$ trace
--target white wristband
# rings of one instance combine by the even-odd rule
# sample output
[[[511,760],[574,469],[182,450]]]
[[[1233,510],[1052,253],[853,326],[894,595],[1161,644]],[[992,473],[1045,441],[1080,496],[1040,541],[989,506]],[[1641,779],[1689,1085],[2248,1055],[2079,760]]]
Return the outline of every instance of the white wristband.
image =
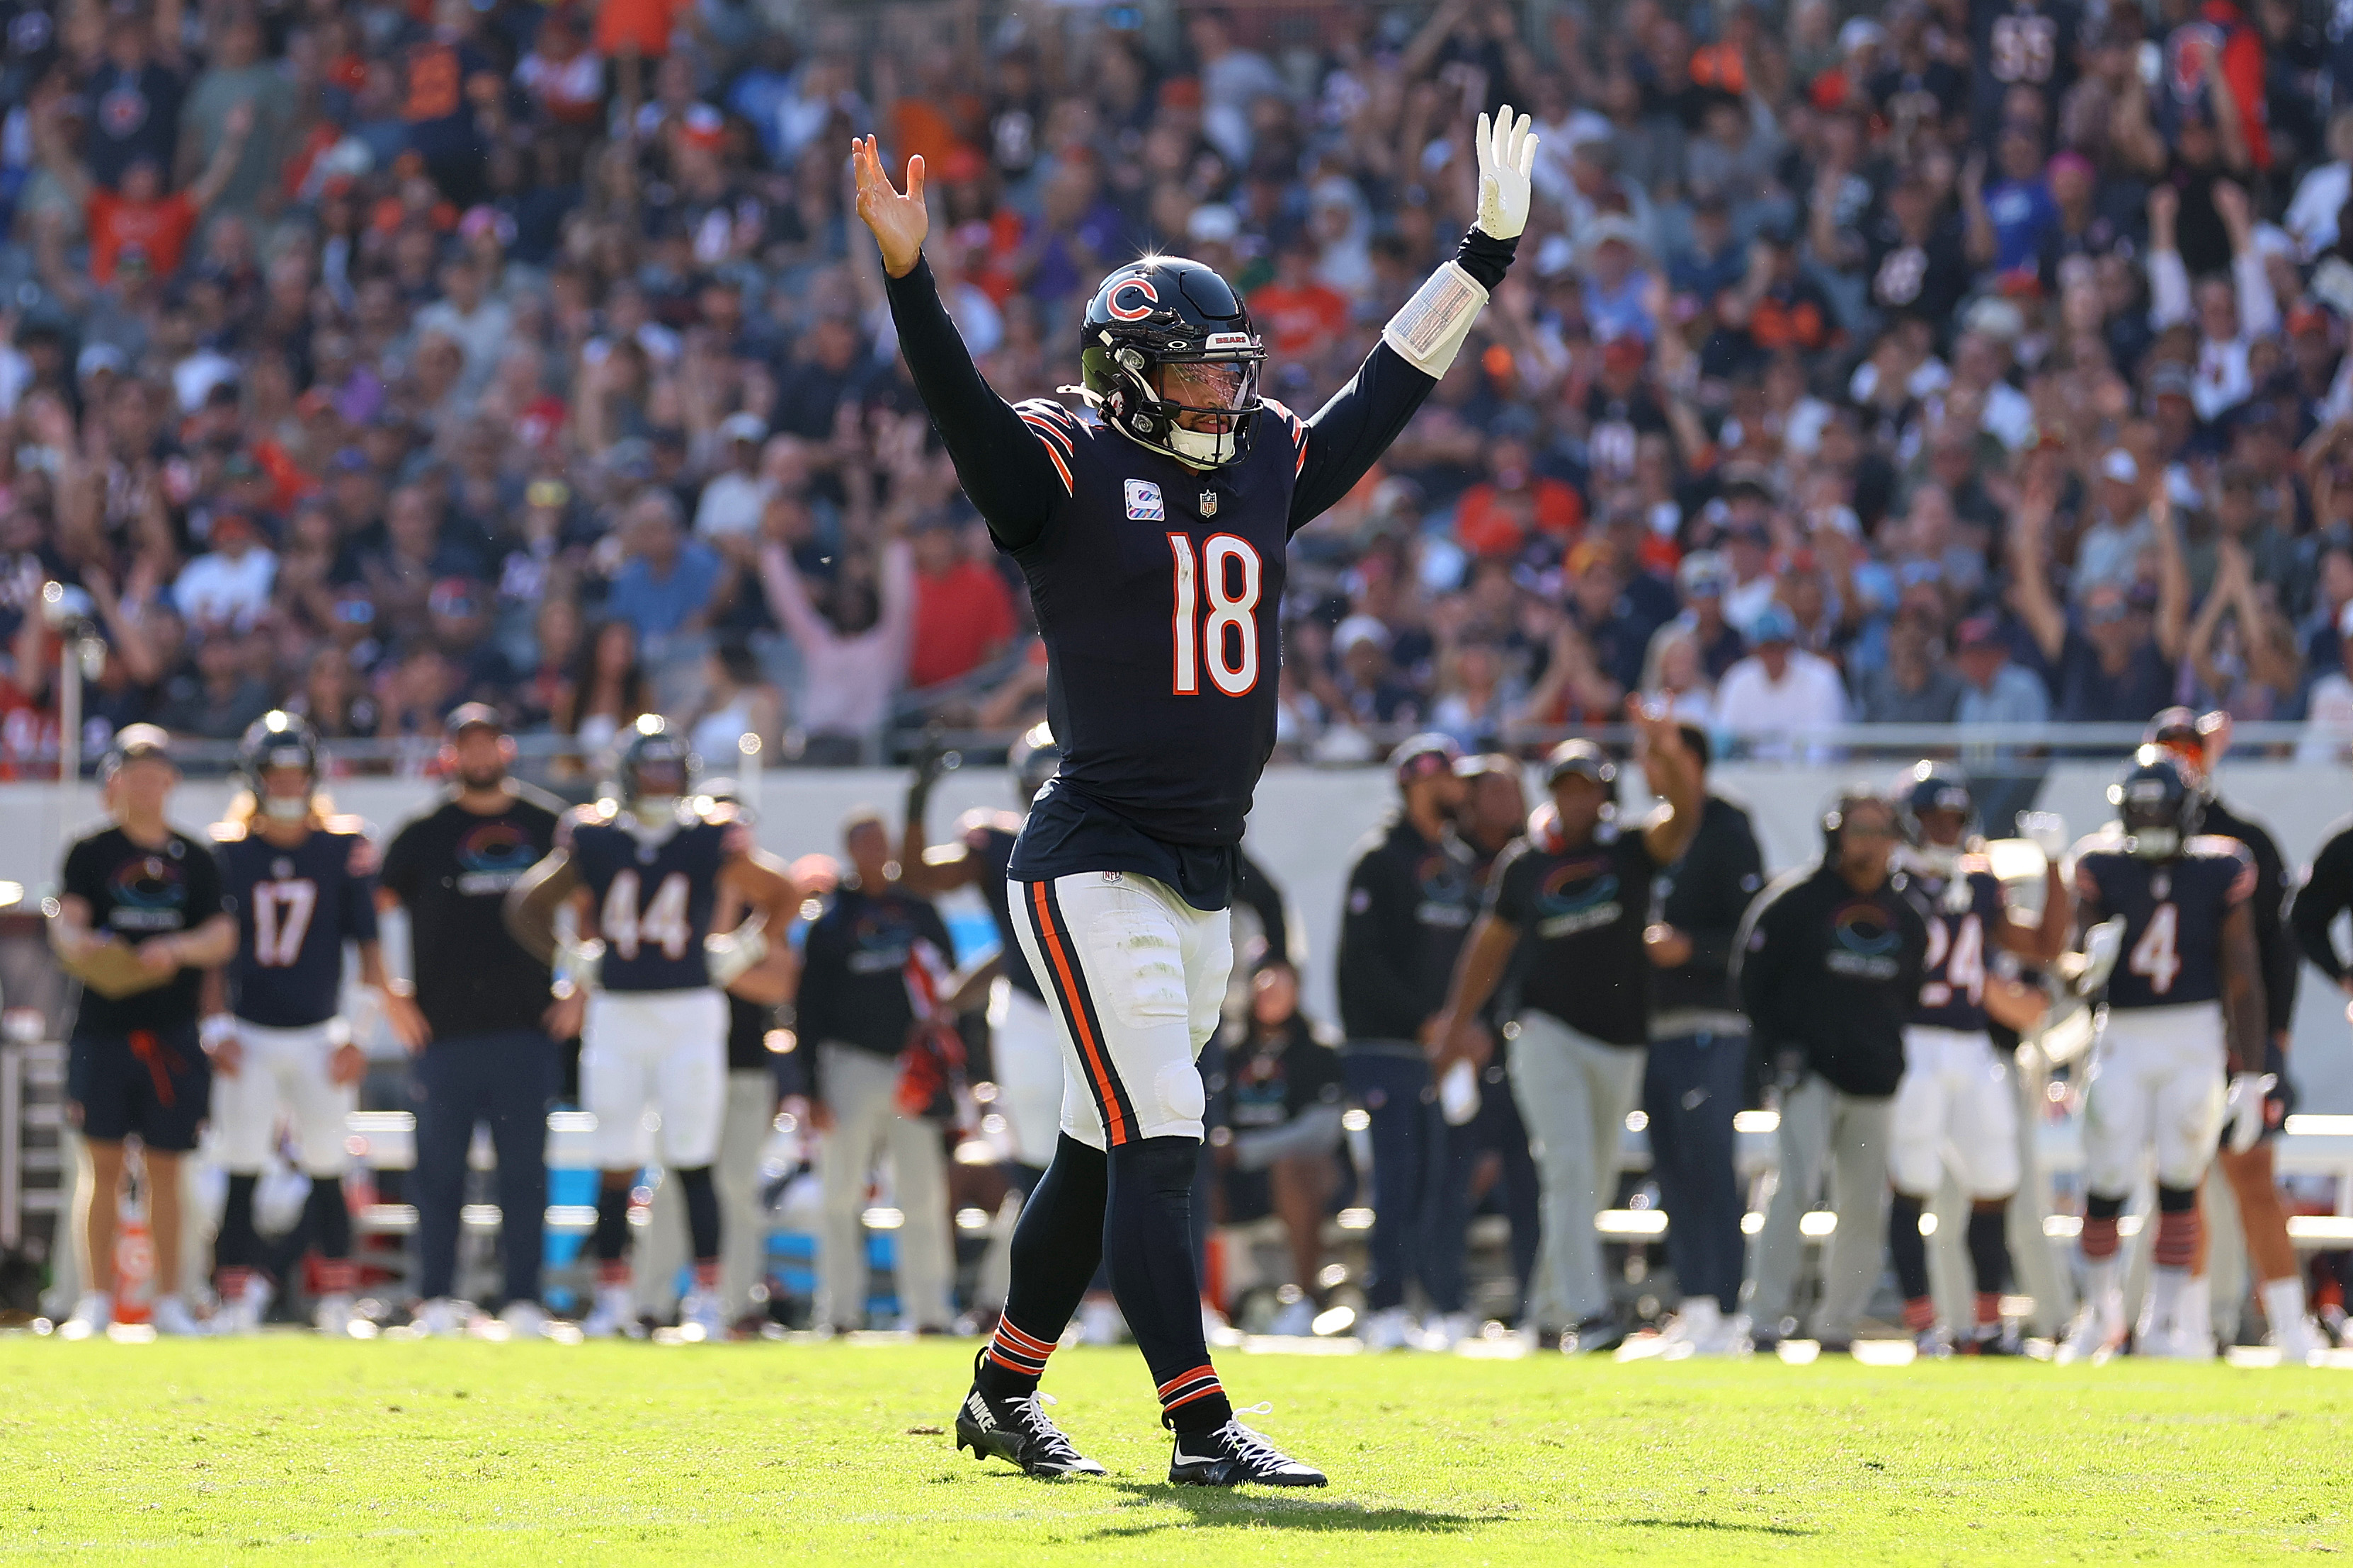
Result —
[[[1488,291],[1456,261],[1450,259],[1433,273],[1383,329],[1382,339],[1398,355],[1435,379],[1443,377],[1455,359],[1479,313],[1489,300]]]

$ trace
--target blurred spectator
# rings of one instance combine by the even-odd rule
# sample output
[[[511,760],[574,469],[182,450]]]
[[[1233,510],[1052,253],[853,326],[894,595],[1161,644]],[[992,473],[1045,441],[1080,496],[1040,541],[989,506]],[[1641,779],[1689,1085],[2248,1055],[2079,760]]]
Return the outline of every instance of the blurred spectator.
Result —
[[[1962,679],[1953,717],[1957,722],[1971,725],[2037,725],[2050,721],[2050,698],[2044,684],[2031,672],[2010,661],[2009,646],[1991,615],[1965,619],[1956,630],[1955,668]]]
[[[277,567],[277,556],[262,544],[254,521],[240,510],[223,510],[210,518],[210,550],[189,563],[173,584],[173,597],[183,616],[199,631],[250,632],[257,618],[268,608]]]
[[[1736,736],[1746,737],[1833,727],[1846,721],[1847,699],[1836,669],[1829,661],[1795,646],[1799,626],[1788,609],[1776,603],[1760,611],[1750,630],[1756,651],[1735,664],[1718,684],[1716,712],[1720,727]]]
[[[707,626],[721,575],[720,557],[707,545],[685,535],[676,500],[665,491],[650,490],[631,506],[621,525],[625,563],[614,577],[607,601],[607,612],[631,625],[641,648],[659,647],[676,633],[700,631]]]
[[[1005,652],[1018,628],[1012,600],[1003,576],[967,548],[966,529],[956,516],[942,508],[917,521],[912,542],[915,573],[911,643],[906,673],[909,685],[921,690],[959,680]]]

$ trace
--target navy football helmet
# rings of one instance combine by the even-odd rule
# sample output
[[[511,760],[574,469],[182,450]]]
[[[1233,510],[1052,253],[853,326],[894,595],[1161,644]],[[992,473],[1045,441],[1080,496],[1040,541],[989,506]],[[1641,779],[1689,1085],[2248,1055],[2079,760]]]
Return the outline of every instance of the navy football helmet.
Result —
[[[1082,390],[1112,426],[1139,444],[1199,470],[1214,469],[1239,460],[1249,452],[1261,410],[1259,374],[1267,353],[1243,304],[1229,284],[1211,268],[1184,258],[1145,257],[1106,276],[1087,308],[1082,324]],[[1178,423],[1180,414],[1223,425],[1223,429],[1187,429]]]
[[[2204,809],[2203,799],[2182,762],[2163,745],[2145,744],[2137,749],[2131,763],[2108,791],[2108,801],[2118,809],[2120,824],[2131,853],[2143,859],[2162,860],[2177,857],[2185,842],[2199,831]]]

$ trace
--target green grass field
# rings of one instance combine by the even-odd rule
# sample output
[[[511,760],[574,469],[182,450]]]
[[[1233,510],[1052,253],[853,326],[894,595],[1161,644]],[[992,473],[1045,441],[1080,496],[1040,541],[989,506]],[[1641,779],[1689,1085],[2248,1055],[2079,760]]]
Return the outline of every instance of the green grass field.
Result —
[[[1616,1364],[1554,1356],[1525,1362],[1223,1355],[1237,1395],[1277,1405],[1258,1425],[1335,1477],[1323,1493],[1211,1494],[1167,1488],[1146,1377],[1132,1352],[1062,1351],[1050,1378],[1065,1426],[1113,1472],[1105,1481],[1042,1484],[954,1452],[945,1427],[965,1379],[971,1346],[332,1343],[296,1335],[228,1343],[71,1344],[17,1336],[0,1341],[0,1558],[122,1563],[1434,1563],[2257,1562],[2351,1549],[2353,1375],[2128,1363],[2094,1370],[2010,1362],[1871,1368],[1842,1362]]]

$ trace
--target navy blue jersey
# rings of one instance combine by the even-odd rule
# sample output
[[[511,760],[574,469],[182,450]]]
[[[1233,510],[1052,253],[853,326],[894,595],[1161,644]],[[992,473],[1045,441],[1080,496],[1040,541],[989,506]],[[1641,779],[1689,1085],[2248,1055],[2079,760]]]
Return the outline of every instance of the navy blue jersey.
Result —
[[[1572,848],[1559,842],[1549,802],[1532,814],[1529,834],[1505,849],[1495,868],[1488,892],[1487,911],[1518,931],[1523,1002],[1608,1045],[1631,1047],[1647,1042],[1651,969],[1641,936],[1650,918],[1653,878],[1659,869],[1640,830],[1604,821],[1588,843]]]
[[[1270,401],[1259,415],[1250,451],[1228,466],[1199,472],[1048,400],[1009,405],[997,397],[972,364],[924,263],[885,283],[903,358],[971,500],[1024,574],[1049,660],[1049,717],[1062,756],[1060,772],[1034,804],[1013,852],[1010,874],[1025,881],[1093,871],[1134,871],[1165,881],[1195,907],[1214,911],[1229,905],[1246,814],[1274,740],[1286,544],[1293,532],[1348,494],[1437,384],[1387,345],[1375,347],[1350,384],[1306,420]],[[1512,247],[1472,231],[1456,259],[1487,288],[1500,283]]]
[[[711,984],[703,943],[712,930],[719,872],[736,846],[733,837],[747,831],[733,821],[681,818],[656,833],[645,832],[631,818],[608,818],[590,806],[567,818],[570,854],[583,884],[591,894],[595,933],[605,944],[599,984],[607,991],[632,993],[705,988]]]
[[[1215,472],[1200,473],[1042,399],[1015,405],[1032,437],[1051,456],[1061,493],[1037,538],[1011,552],[1026,576],[1049,658],[1048,719],[1063,755],[1016,848],[1011,868],[1025,881],[1082,869],[1134,869],[1159,875],[1156,866],[1101,863],[1082,820],[1092,813],[1173,847],[1214,850],[1229,863],[1275,736],[1282,603],[1294,485],[1306,451],[1303,426],[1275,405],[1261,416],[1250,453]]]
[[[1982,1000],[1996,934],[2007,915],[2002,886],[1980,857],[1964,858],[1957,883],[1918,875],[1910,880],[1905,892],[1926,923],[1927,942],[1916,1005],[1911,1024],[1975,1033],[1989,1028]]]
[[[2252,898],[2259,878],[2252,857],[2237,840],[2207,836],[2190,838],[2178,859],[2150,862],[2125,852],[2120,837],[2102,835],[2077,851],[2075,886],[2086,925],[2120,914],[2126,921],[2122,955],[2106,987],[2107,1005],[2119,1010],[2214,1002],[2221,996],[2222,927],[2230,910]]]
[[[1043,1004],[1042,993],[1017,938],[1010,911],[1009,868],[1018,833],[1018,820],[1008,813],[971,813],[961,825],[964,845],[979,870],[978,882],[997,927],[1000,946],[1000,963],[1003,973],[1016,989]]]
[[[338,1012],[345,942],[376,941],[375,852],[353,819],[336,816],[291,847],[276,845],[245,824],[220,824],[213,828],[225,880],[225,903],[239,921],[239,944],[227,975],[236,1016],[269,1027],[307,1027],[325,1022]]]

